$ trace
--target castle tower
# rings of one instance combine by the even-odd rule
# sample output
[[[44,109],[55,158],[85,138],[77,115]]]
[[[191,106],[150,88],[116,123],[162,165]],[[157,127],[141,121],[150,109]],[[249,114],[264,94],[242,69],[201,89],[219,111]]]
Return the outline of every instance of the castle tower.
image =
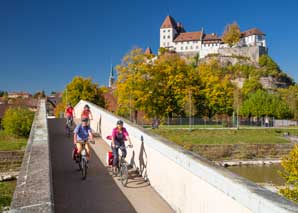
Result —
[[[110,89],[113,85],[115,81],[113,69],[113,67],[111,64],[111,68],[109,78],[109,87]]]
[[[175,45],[174,42],[173,42],[178,33],[177,30],[177,26],[176,22],[173,17],[169,16],[167,16],[163,22],[163,23],[160,28],[160,47],[168,48],[171,49],[175,49]]]

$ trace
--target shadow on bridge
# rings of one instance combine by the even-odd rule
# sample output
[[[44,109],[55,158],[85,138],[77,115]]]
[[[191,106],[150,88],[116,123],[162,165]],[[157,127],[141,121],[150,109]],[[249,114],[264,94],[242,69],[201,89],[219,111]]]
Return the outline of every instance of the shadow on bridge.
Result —
[[[92,156],[89,166],[87,179],[84,181],[81,180],[81,176],[77,165],[71,160],[71,152],[73,147],[72,138],[67,137],[64,130],[64,119],[50,119],[48,121],[52,171],[53,181],[53,185],[54,205],[56,213],[63,212],[73,212],[71,213],[80,212],[136,212],[136,211],[129,201],[118,187],[104,166],[93,151]]]

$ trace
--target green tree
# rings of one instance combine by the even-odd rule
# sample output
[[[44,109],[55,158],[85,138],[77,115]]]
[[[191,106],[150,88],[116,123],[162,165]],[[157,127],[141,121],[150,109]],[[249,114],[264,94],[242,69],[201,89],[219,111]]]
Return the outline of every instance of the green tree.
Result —
[[[10,108],[5,112],[2,123],[5,132],[11,135],[19,136],[24,137],[28,137],[29,135],[34,116],[34,113],[29,110],[30,109],[19,107],[15,108]]]
[[[252,79],[247,79],[244,83],[242,89],[242,93],[245,98],[248,97],[249,94],[254,93],[258,90],[262,89],[262,85],[259,80],[258,80],[254,78],[250,78]]]
[[[284,179],[285,179],[286,183],[284,187],[280,189],[280,193],[289,199],[297,203],[298,203],[298,146],[296,145],[295,145],[292,151],[283,159],[281,164],[284,170],[281,174]]]
[[[105,107],[105,100],[103,96],[103,88],[100,88],[95,82],[94,84],[91,78],[85,78],[78,76],[77,76],[73,78],[73,79],[66,87],[65,91],[64,89],[62,100],[63,98],[63,103],[71,103],[73,106],[77,104],[80,100],[84,100],[89,101],[93,103],[102,107]]]
[[[292,113],[295,120],[298,120],[298,85],[293,85],[295,86],[291,86],[288,88],[279,89],[278,92],[283,100],[284,101],[287,103],[290,109],[291,113]]]
[[[222,37],[222,41],[223,39],[224,43],[226,43],[231,47],[236,44],[240,41],[240,38],[241,34],[240,29],[237,23],[235,22],[231,24],[228,24],[225,28],[225,30]]]
[[[274,94],[269,94],[268,92],[261,90],[259,90],[255,93],[250,94],[248,98],[244,101],[240,111],[242,115],[248,117],[255,116],[259,118],[262,117],[269,116],[274,117],[280,119],[290,118],[292,116],[290,110],[288,106],[278,95]]]

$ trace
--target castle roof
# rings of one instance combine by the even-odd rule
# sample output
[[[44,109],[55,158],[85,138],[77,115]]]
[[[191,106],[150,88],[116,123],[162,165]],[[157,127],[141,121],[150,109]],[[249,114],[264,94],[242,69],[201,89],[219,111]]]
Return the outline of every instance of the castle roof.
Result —
[[[160,28],[162,29],[163,28],[176,28],[177,26],[176,22],[173,17],[169,16],[167,16],[164,21]]]
[[[241,33],[242,37],[246,37],[252,35],[265,35],[263,32],[256,28],[251,28],[253,29],[250,29]]]
[[[202,32],[200,31],[196,32],[189,32],[181,33],[175,38],[174,42],[190,41],[196,41],[201,40],[202,34]]]
[[[152,51],[150,47],[147,47],[145,51],[145,54],[152,54]]]

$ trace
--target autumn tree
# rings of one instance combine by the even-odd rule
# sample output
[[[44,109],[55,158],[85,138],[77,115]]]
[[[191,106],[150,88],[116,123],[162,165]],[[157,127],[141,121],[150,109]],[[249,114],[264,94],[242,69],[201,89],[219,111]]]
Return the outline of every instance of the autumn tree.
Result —
[[[73,78],[73,79],[66,87],[66,88],[63,93],[63,98],[62,98],[64,103],[71,103],[73,106],[77,104],[80,100],[84,100],[89,101],[97,105],[104,107],[105,105],[105,100],[104,100],[102,88],[99,87],[98,84],[93,82],[91,78],[85,78],[78,76],[77,76]]]
[[[297,203],[298,203],[298,154],[298,146],[296,145],[295,145],[291,152],[287,156],[283,158],[281,164],[284,170],[281,173],[282,177],[284,178],[286,182],[284,187],[281,188],[279,192],[286,197],[291,200]]]
[[[202,84],[202,90],[201,92],[204,98],[204,105],[205,115],[210,118],[217,114],[226,115],[231,115],[233,111],[233,105],[234,87],[231,82],[231,75],[227,74],[224,69],[222,69],[221,65],[215,60],[208,63],[201,64],[199,67],[199,74],[201,78]]]
[[[237,23],[235,22],[231,24],[228,24],[225,28],[225,30],[222,37],[222,41],[223,39],[224,43],[226,43],[231,47],[238,43],[240,40],[241,34],[240,29]]]

